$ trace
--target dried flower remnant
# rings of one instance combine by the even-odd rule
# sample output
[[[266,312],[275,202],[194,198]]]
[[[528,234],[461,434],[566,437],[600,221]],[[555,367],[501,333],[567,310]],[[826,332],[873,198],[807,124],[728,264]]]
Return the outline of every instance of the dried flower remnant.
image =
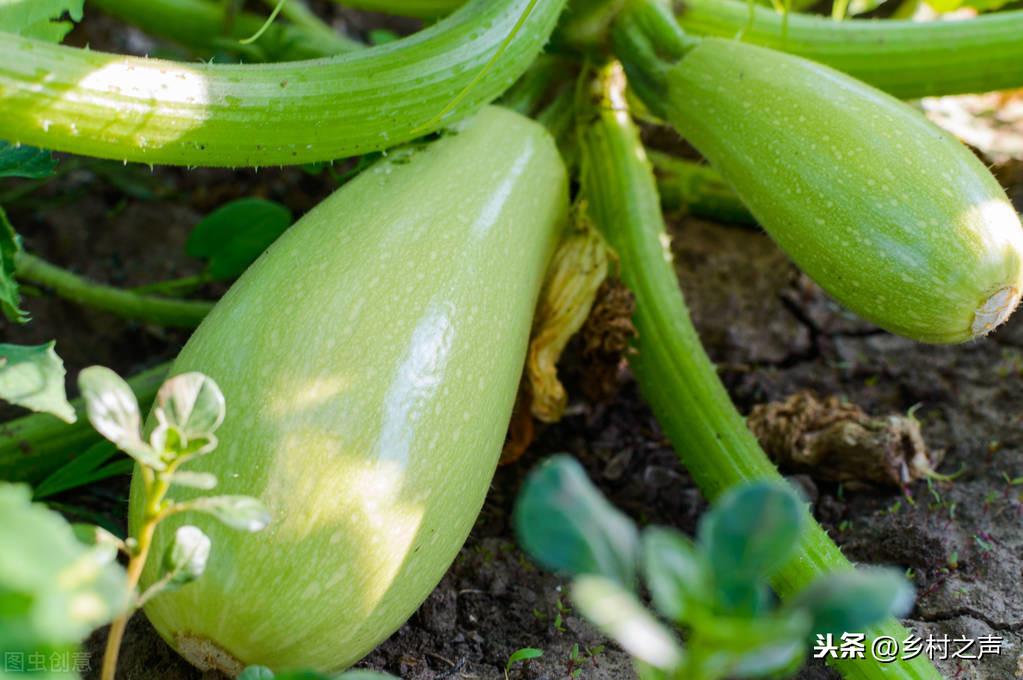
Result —
[[[867,414],[858,406],[833,395],[821,399],[808,391],[800,391],[783,400],[755,406],[747,421],[749,427],[771,458],[782,468],[807,472],[816,479],[843,483],[850,488],[878,485],[900,487],[918,479],[933,475],[944,454],[944,450],[930,451],[924,442],[918,421],[911,416],[894,414],[878,417]]]

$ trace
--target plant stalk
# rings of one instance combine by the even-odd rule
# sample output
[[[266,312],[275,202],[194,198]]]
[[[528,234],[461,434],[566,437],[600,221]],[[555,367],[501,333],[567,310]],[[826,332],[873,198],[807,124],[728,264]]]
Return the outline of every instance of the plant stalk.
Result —
[[[215,303],[208,301],[186,301],[142,294],[91,281],[25,252],[17,254],[15,274],[20,280],[33,283],[49,289],[62,298],[96,309],[109,312],[126,319],[172,327],[195,328],[210,311]]]
[[[149,34],[210,53],[223,49],[242,51],[250,57],[263,56],[265,61],[290,61],[323,57],[363,48],[363,44],[334,32],[315,31],[304,25],[283,23],[276,23],[268,28],[260,38],[251,45],[243,46],[237,42],[256,33],[264,23],[264,18],[248,12],[232,13],[224,5],[203,0],[148,0],[144,3],[133,0],[89,0],[90,4],[115,17],[138,27]]]
[[[169,469],[163,473],[157,472],[154,479],[152,475],[146,475],[145,490],[147,500],[144,520],[136,537],[136,547],[129,561],[127,569],[127,587],[131,593],[135,593],[151,548],[156,526],[162,518],[162,504],[170,485],[169,480],[173,470]],[[112,622],[105,649],[101,672],[101,680],[115,680],[116,668],[121,644],[127,623],[138,607],[133,607]]]
[[[678,158],[662,152],[649,150],[647,155],[655,171],[662,208],[667,211],[680,211],[700,217],[738,224],[753,225],[757,223],[743,203],[720,174],[708,165]]]
[[[308,6],[304,0],[286,0],[281,11],[282,16],[297,27],[305,29],[311,37],[318,36],[327,41],[334,40],[337,35],[336,31],[322,20]],[[357,49],[365,46],[355,40],[351,42],[349,49]],[[278,0],[264,0],[264,4],[272,9],[276,4]]]
[[[638,383],[665,432],[703,493],[711,500],[733,486],[756,480],[782,481],[782,477],[760,447],[730,399],[691,322],[674,269],[652,170],[645,156],[639,135],[627,111],[622,70],[612,66],[604,74],[594,110],[580,133],[582,164],[582,188],[597,224],[620,258],[623,279],[636,297],[637,351],[629,360]],[[796,555],[784,565],[772,583],[783,600],[792,597],[818,578],[830,572],[852,568],[833,541],[807,511],[807,522]],[[835,664],[847,679],[864,680],[937,680],[940,676],[926,657],[886,665],[869,656],[860,660],[835,660]],[[893,618],[868,631],[868,640],[888,634],[901,642],[909,633]]]
[[[560,57],[552,55],[540,55],[529,68],[500,98],[497,103],[516,112],[526,116],[535,116],[550,93],[553,85],[559,81],[565,70],[571,68],[566,60]]]
[[[567,0],[472,0],[449,17],[414,35],[392,42],[319,60],[255,65],[191,64],[123,56],[51,44],[0,32],[0,139],[85,155],[129,161],[194,166],[265,166],[326,161],[393,147],[454,123],[499,96],[533,62],[551,34]]]
[[[853,19],[838,21],[815,15],[793,14],[788,17],[786,36],[782,16],[770,9],[735,0],[684,0],[677,11],[677,18],[682,27],[691,34],[724,37],[738,37],[748,42],[799,55],[845,72],[893,95],[905,99],[1017,88],[1023,86],[1023,9],[985,14],[967,20],[918,22],[907,20],[873,20]]]
[[[404,16],[425,19],[434,19],[449,14],[465,4],[465,0],[334,0],[337,4],[347,7],[398,16]]]

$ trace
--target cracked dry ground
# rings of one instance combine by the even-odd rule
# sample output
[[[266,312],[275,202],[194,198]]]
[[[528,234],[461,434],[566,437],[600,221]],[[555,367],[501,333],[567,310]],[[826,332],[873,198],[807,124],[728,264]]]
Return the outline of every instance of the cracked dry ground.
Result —
[[[843,313],[797,272],[763,234],[686,219],[675,226],[676,263],[698,328],[741,410],[809,388],[821,395],[840,394],[875,415],[905,412],[915,404],[929,446],[947,450],[941,472],[963,471],[955,482],[915,483],[908,489],[912,502],[893,489],[840,493],[837,486],[797,477],[813,499],[815,512],[852,560],[910,568],[921,596],[908,624],[921,635],[1004,636],[1001,656],[939,664],[947,677],[1004,680],[1019,677],[1023,634],[1023,519],[1022,488],[1005,481],[1023,476],[1023,313],[988,340],[955,347],[929,347],[887,335]],[[627,658],[578,619],[561,595],[562,581],[531,566],[513,544],[508,514],[523,476],[541,457],[560,450],[576,454],[610,499],[638,521],[671,524],[691,533],[704,504],[626,373],[616,398],[601,406],[575,401],[563,423],[544,429],[523,460],[499,471],[476,529],[445,579],[412,620],[364,662],[410,680],[449,678],[502,678],[505,659],[520,646],[541,647],[545,656],[511,672],[512,680],[562,679],[581,669],[581,678],[622,680],[633,677]],[[187,231],[200,215],[236,195],[260,195],[285,202],[300,214],[330,190],[324,181],[293,170],[252,172],[149,170],[128,168],[135,197],[110,186],[109,168],[76,170],[32,200],[9,210],[30,249],[98,279],[128,285],[193,273],[196,265],[181,254]],[[34,323],[5,333],[10,342],[42,341],[55,336],[72,375],[88,363],[105,363],[126,374],[173,356],[187,335],[131,325],[44,296],[28,300]],[[203,677],[174,655],[139,615],[130,627],[122,655],[121,678],[180,680]],[[127,484],[124,480],[64,500],[123,515]],[[577,395],[580,367],[569,355],[564,377],[571,392]],[[803,671],[801,679],[836,677],[819,666]],[[1020,194],[1021,177],[1005,178]],[[102,632],[88,646],[100,650]]]

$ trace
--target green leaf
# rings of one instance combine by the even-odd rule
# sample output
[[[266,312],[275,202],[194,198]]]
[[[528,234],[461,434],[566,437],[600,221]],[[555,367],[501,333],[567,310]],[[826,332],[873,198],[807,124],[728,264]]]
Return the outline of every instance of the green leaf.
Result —
[[[64,14],[68,15],[73,22],[81,21],[84,0],[0,0],[0,31],[7,32],[56,43],[60,42],[73,26],[71,22],[61,20]]]
[[[810,627],[810,618],[804,611],[784,611],[779,613],[756,617],[717,617],[704,621],[700,629],[689,639],[691,654],[705,659],[706,667],[713,667],[714,672],[710,677],[754,678],[759,677],[786,677],[799,668],[805,658],[807,638]]]
[[[77,539],[71,526],[58,514],[30,501],[30,491],[27,486],[0,483],[0,590],[0,637],[4,652],[18,652],[26,655],[61,650],[70,651],[96,627],[103,625],[127,609],[129,602],[126,575],[106,547],[87,547]]]
[[[748,602],[750,594],[757,592],[759,583],[773,575],[792,553],[803,529],[806,513],[794,491],[782,484],[762,482],[742,486],[722,496],[701,520],[698,534],[700,547],[706,556],[722,594],[727,596],[730,591],[744,594],[741,599]]]
[[[765,677],[778,678],[790,677],[798,671],[805,661],[807,649],[803,641],[793,639],[779,642],[758,648],[741,656],[731,667],[728,673],[728,677],[741,678],[761,678]]]
[[[211,542],[208,536],[197,527],[190,525],[184,525],[176,529],[173,540],[164,553],[162,565],[164,572],[160,580],[165,586],[160,590],[171,590],[179,588],[199,578],[205,572],[211,549]]]
[[[141,418],[136,398],[129,385],[113,371],[101,366],[91,366],[81,371],[78,380],[80,391],[86,405],[86,410],[91,424],[101,435],[140,463],[156,470],[163,470],[165,465],[156,451],[141,439]]]
[[[678,666],[682,658],[682,649],[672,633],[642,606],[636,596],[616,582],[602,576],[584,575],[576,578],[572,583],[571,596],[579,611],[593,624],[606,635],[614,640],[632,656],[654,667],[669,671]]]
[[[673,675],[642,662],[634,662],[637,676],[637,680],[672,680]]]
[[[53,175],[58,162],[49,151],[25,145],[16,145],[0,140],[0,178],[9,177],[14,177],[30,179],[43,179]],[[1,7],[4,0],[0,0]]]
[[[209,436],[221,425],[224,419],[226,407],[224,396],[214,380],[199,372],[189,372],[171,378],[164,382],[157,394],[154,411],[158,421],[162,424],[173,427],[189,439]]]
[[[20,308],[20,294],[18,285],[15,278],[17,257],[21,249],[20,240],[2,207],[0,207],[0,308],[7,319],[16,323],[26,323],[30,316]]]
[[[0,398],[17,405],[39,412],[49,413],[69,423],[75,422],[77,418],[74,409],[67,400],[64,383],[65,371],[62,361],[54,350],[55,343],[51,342],[42,345],[27,346],[0,344]]]
[[[172,484],[202,490],[211,490],[217,486],[218,480],[214,474],[201,472],[175,471],[171,477]]]
[[[216,448],[218,441],[214,435],[198,436],[189,439],[177,428],[166,423],[159,423],[150,436],[150,445],[164,459],[168,460],[176,458],[183,458],[182,462],[196,455],[204,455],[211,452]]]
[[[49,475],[35,489],[33,498],[38,501],[72,489],[82,487],[114,476],[131,473],[133,460],[122,458],[112,462],[107,462],[118,454],[117,446],[108,441],[102,440],[97,442]]]
[[[241,495],[226,495],[222,496],[201,497],[186,503],[188,509],[204,512],[212,515],[231,528],[252,532],[260,531],[268,525],[271,518],[265,506],[255,498]]]
[[[543,656],[543,651],[539,649],[527,647],[525,648],[521,648],[512,653],[508,659],[505,668],[506,671],[510,670],[514,664],[524,661],[538,658]]]
[[[790,604],[790,608],[808,610],[812,617],[812,632],[824,634],[831,633],[837,635],[848,632],[862,632],[871,625],[889,616],[902,617],[912,609],[915,594],[913,588],[900,571],[886,568],[865,568],[827,575],[817,580],[806,589]]]
[[[393,31],[386,29],[377,28],[369,30],[367,34],[368,42],[372,45],[380,45],[389,43],[398,40],[401,36]]]
[[[529,475],[519,496],[514,513],[514,523],[521,545],[539,563],[549,569],[572,574],[601,574],[631,589],[634,585],[638,548],[638,533],[632,521],[612,506],[590,482],[581,466],[568,455],[557,455],[544,462]]]
[[[266,667],[262,666],[247,666],[238,677],[237,680],[274,680],[275,678],[273,671]]]
[[[712,590],[712,579],[705,559],[688,538],[675,530],[652,526],[644,531],[642,537],[644,575],[654,606],[661,614],[675,622],[683,622],[695,610],[706,610],[713,606],[707,600]]]
[[[162,385],[156,397],[154,412],[158,424],[150,436],[150,445],[165,459],[180,458],[185,459],[213,451],[217,445],[217,439],[213,433],[223,422],[226,407],[223,395],[216,383],[210,378],[197,371],[172,377]]]
[[[254,198],[242,198],[225,204],[201,220],[192,231],[186,246],[186,252],[191,256],[209,260],[209,273],[214,279],[225,280],[237,277],[283,233],[293,222],[292,214],[285,206],[269,200]]]

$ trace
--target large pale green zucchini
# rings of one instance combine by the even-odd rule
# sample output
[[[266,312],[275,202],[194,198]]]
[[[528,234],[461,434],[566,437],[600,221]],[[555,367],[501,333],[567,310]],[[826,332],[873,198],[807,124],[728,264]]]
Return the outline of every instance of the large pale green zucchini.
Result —
[[[433,589],[461,547],[482,505],[505,435],[522,367],[539,287],[567,207],[566,173],[552,139],[542,127],[510,111],[489,107],[454,132],[415,152],[393,152],[305,216],[241,277],[188,342],[171,371],[201,371],[213,377],[224,391],[228,409],[216,452],[188,466],[219,475],[219,492],[258,495],[274,518],[267,530],[255,536],[232,531],[195,515],[160,525],[153,551],[158,556],[180,522],[196,523],[214,539],[210,567],[199,581],[150,602],[145,611],[161,635],[195,665],[237,672],[243,664],[334,670],[351,665],[399,627]],[[140,499],[133,488],[131,521],[138,522]],[[153,581],[157,559],[142,579]]]
[[[929,343],[961,342],[985,334],[1009,317],[1023,291],[1023,234],[1017,214],[992,174],[965,146],[905,104],[857,80],[811,61],[735,41],[709,38],[701,41],[663,74],[664,89],[658,96],[662,112],[734,187],[758,221],[798,265],[844,305],[887,330]]]

